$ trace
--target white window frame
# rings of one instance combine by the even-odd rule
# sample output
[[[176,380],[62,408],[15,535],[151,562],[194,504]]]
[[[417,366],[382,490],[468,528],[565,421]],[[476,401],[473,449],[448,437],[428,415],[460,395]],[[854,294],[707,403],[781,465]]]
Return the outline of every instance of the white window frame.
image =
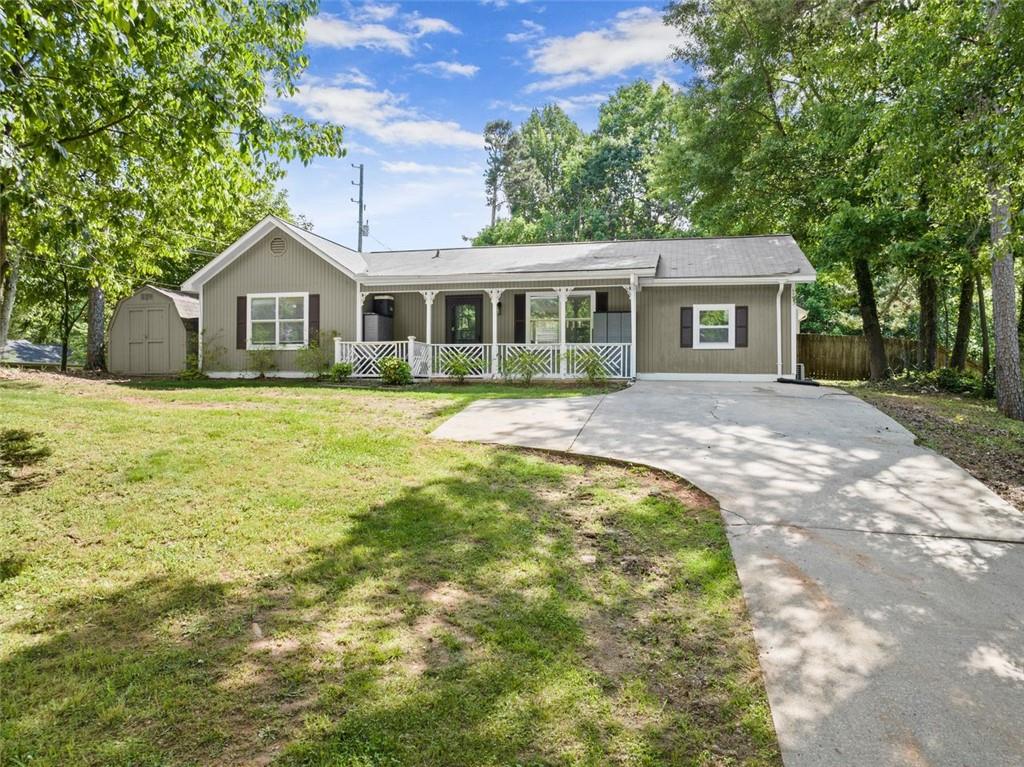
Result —
[[[526,330],[527,344],[531,344],[534,342],[529,341],[532,320],[531,303],[532,298],[554,298],[557,303],[558,295],[555,291],[533,291],[526,293]],[[596,302],[596,290],[583,290],[577,291],[573,290],[568,297],[585,295],[590,297],[590,327],[591,331],[590,340],[591,344],[593,340],[593,326]],[[564,327],[560,331],[559,338],[568,337]],[[541,343],[536,345],[548,345],[557,344],[561,341],[557,340],[549,344]],[[567,315],[563,321],[567,323],[569,319]]]
[[[285,292],[246,294],[246,350],[294,350],[303,348],[308,345],[309,331],[309,292],[287,291]],[[292,297],[301,297],[303,301],[303,339],[301,343],[278,344],[253,344],[252,339],[252,299],[272,298],[277,299]],[[279,317],[275,317],[275,336],[279,337],[279,326],[282,321]],[[275,314],[279,313],[279,304],[275,304]]]
[[[693,305],[693,349],[735,349],[735,304],[703,304],[705,305]],[[724,342],[701,342],[700,337],[701,324],[700,319],[701,311],[726,311],[728,320],[728,340]],[[725,326],[717,325],[708,325],[707,328],[720,328]]]

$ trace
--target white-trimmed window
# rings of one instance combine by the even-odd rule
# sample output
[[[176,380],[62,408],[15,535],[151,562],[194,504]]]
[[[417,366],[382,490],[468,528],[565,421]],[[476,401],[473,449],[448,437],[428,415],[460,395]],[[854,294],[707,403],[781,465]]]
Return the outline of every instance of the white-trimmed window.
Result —
[[[263,293],[247,295],[247,344],[249,349],[296,349],[306,345],[308,338],[308,293]]]
[[[550,292],[526,293],[527,344],[546,344],[559,343],[559,300],[557,294]],[[565,337],[567,343],[590,343],[592,339],[593,317],[596,299],[596,291],[581,291],[572,293],[566,298],[565,321]]]
[[[735,305],[729,304],[718,304],[714,305],[693,305],[694,331],[693,348],[714,349],[735,349]]]

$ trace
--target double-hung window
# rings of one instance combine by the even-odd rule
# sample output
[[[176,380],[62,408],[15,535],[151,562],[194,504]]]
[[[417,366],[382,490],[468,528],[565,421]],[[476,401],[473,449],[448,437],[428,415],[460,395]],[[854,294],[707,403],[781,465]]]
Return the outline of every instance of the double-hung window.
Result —
[[[559,325],[559,299],[555,293],[527,293],[527,342],[533,344],[554,344],[560,342]],[[595,292],[575,292],[566,297],[565,318],[565,340],[569,343],[589,343],[592,338],[593,316],[595,301]]]
[[[308,293],[276,293],[274,294],[249,294],[248,299],[248,345],[250,349],[269,348],[282,349],[299,348],[307,344],[308,336]]]
[[[708,349],[730,349],[735,348],[735,305],[697,305],[693,306],[694,324],[694,331],[693,347]]]

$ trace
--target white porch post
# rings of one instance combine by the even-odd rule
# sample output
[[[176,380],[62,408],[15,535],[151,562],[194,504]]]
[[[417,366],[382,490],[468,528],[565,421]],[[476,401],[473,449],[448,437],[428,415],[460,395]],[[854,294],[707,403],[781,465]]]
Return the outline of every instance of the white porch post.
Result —
[[[636,273],[630,275],[630,284],[626,288],[629,297],[630,305],[630,327],[631,331],[629,377],[635,380],[637,373],[637,302],[639,287]]]
[[[355,340],[360,343],[363,339],[363,311],[366,298],[369,294],[361,291],[361,285],[356,282],[356,300],[355,319],[356,323],[355,336]]]
[[[425,340],[428,345],[427,356],[427,373],[428,377],[432,376],[433,351],[432,342],[432,306],[439,291],[433,290],[423,290],[419,291],[424,298],[426,315],[426,336]]]
[[[776,319],[777,373],[777,377],[781,378],[783,375],[783,351],[781,302],[781,298],[784,288],[784,283],[780,282],[778,286],[778,290],[776,298]]]
[[[491,377],[495,378],[498,374],[498,305],[504,289],[496,288],[486,289],[491,301],[492,317],[491,323],[492,327],[491,360],[490,364],[491,368]]]
[[[558,297],[559,311],[559,376],[565,378],[567,373],[566,360],[566,353],[567,349],[565,328],[566,320],[566,301],[569,294],[573,291],[573,287],[560,287],[554,289]]]

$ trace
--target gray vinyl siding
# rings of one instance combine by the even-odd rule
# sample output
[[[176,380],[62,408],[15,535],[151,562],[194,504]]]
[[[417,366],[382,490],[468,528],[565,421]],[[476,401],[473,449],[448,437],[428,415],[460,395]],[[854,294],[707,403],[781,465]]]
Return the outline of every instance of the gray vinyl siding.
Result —
[[[178,314],[173,301],[157,291],[143,289],[119,302],[110,323],[108,335],[108,367],[111,372],[119,374],[146,374],[150,375],[177,374],[185,369],[187,340],[185,326]],[[164,313],[160,323],[160,331],[165,339],[163,352],[153,354],[149,362],[149,370],[132,370],[129,344],[132,310],[149,310],[160,309]],[[144,294],[150,297],[143,299]]]
[[[637,327],[637,373],[728,374],[777,374],[776,305],[777,285],[724,286],[646,287],[639,293]],[[680,308],[696,304],[732,304],[748,307],[748,347],[734,349],[695,349],[680,347]],[[782,294],[783,372],[788,376],[791,371],[791,286],[787,286]]]
[[[445,295],[481,295],[483,312],[482,325],[482,342],[490,343],[492,339],[491,323],[492,311],[489,295],[478,283],[413,285],[397,285],[390,288],[375,287],[370,295],[391,295],[395,298],[394,340],[405,340],[412,335],[418,340],[426,340],[426,312],[424,298],[420,293],[402,291],[437,290],[432,310],[432,343],[445,343]],[[543,292],[557,287],[570,286],[582,291],[603,291],[609,293],[609,311],[630,311],[630,306],[624,280],[613,283],[582,279],[577,281],[525,282],[497,282],[484,287],[505,288],[500,298],[501,312],[498,318],[498,343],[514,343],[514,295],[529,292]]]
[[[236,297],[255,293],[300,292],[320,295],[320,327],[323,334],[340,336],[351,341],[355,336],[356,287],[354,281],[293,238],[284,236],[285,252],[277,257],[270,252],[269,243],[280,232],[271,232],[205,283],[201,291],[204,356],[204,368],[213,371],[245,371],[248,367],[247,351],[236,349]],[[298,372],[294,350],[274,351],[276,370],[284,372]]]

